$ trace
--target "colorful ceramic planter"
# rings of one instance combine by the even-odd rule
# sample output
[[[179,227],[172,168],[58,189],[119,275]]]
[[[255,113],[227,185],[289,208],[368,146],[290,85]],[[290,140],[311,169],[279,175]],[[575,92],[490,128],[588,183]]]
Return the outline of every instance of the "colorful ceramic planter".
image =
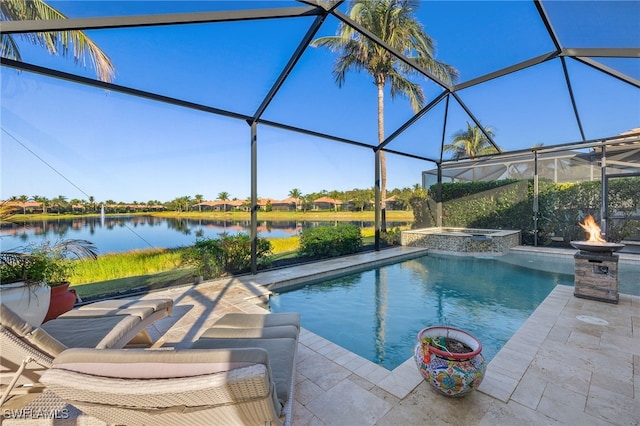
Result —
[[[468,332],[453,327],[443,326],[423,328],[418,335],[418,343],[415,349],[414,359],[421,374],[435,389],[448,396],[462,396],[478,387],[482,381],[486,366],[486,361],[481,353],[482,347],[481,342]],[[452,339],[465,345],[470,351],[459,353],[445,350],[444,339]]]

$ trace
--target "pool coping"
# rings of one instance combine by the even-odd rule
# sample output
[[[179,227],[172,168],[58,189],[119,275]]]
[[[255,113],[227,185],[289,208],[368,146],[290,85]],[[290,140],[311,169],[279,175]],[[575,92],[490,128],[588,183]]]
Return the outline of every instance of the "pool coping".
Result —
[[[540,354],[543,344],[549,339],[554,339],[555,328],[564,320],[563,313],[573,299],[573,287],[558,284],[533,312],[487,365],[485,376],[477,391],[507,404],[514,398],[522,398],[521,394],[529,391],[520,391],[519,386],[526,388],[531,385],[525,379],[527,372]],[[414,359],[410,357],[399,366],[392,370],[388,370],[306,329],[302,329],[299,343],[312,351],[332,361],[387,392],[402,400],[417,388],[424,380],[418,372]],[[640,296],[620,295],[624,305],[640,304]],[[577,303],[602,303],[581,300]]]
[[[565,305],[557,301],[573,297],[573,286],[558,285],[545,298],[488,364],[487,373],[478,391],[504,402],[509,400],[526,371],[535,354],[534,350],[545,338],[554,324],[549,318],[559,315]],[[412,356],[393,370],[389,370],[326,339],[304,328],[299,340],[303,345],[395,396],[402,399],[411,393],[423,380],[421,376],[415,374],[417,370]],[[398,248],[377,252],[374,259],[358,263],[357,255],[320,262],[322,266],[322,272],[317,273],[313,271],[287,279],[283,279],[263,285],[271,291],[295,288],[302,283],[329,278],[428,255],[429,249],[403,246]],[[571,259],[577,250],[573,249],[556,249],[544,247],[518,246],[510,249],[519,252],[531,252],[552,257],[564,256]],[[502,366],[512,364],[509,354],[520,351],[524,348],[524,352],[518,355],[519,361],[515,368],[506,371]],[[639,262],[640,256],[633,254],[620,254],[620,262]],[[638,296],[620,294],[622,296],[639,300]],[[327,262],[333,261],[335,268],[330,270]],[[531,322],[536,324],[532,331]],[[541,328],[540,323],[547,325]]]
[[[490,362],[483,383],[477,391],[465,398],[447,398],[431,389],[419,373],[412,358],[390,371],[304,328],[300,333],[293,420],[293,424],[359,424],[364,425],[429,424],[442,419],[437,414],[445,412],[448,420],[468,425],[511,424],[633,424],[640,414],[640,404],[633,390],[640,382],[640,351],[636,313],[640,303],[640,297],[621,294],[619,305],[575,298],[571,286],[556,286]],[[213,301],[215,308],[203,313],[194,312],[162,336],[161,345],[184,340],[181,324],[188,324],[187,341],[196,338],[198,333],[190,323],[196,320],[198,329],[205,330],[210,322],[228,310],[226,300],[233,304],[234,311],[251,312],[269,312],[255,298],[271,292],[262,285],[305,279],[334,268],[344,274],[349,266],[361,269],[380,263],[394,262],[404,257],[421,256],[429,251],[401,247],[293,267],[206,282],[193,287],[200,299]],[[611,327],[593,326],[577,320],[576,314],[599,317],[610,321]],[[179,295],[180,303],[191,309],[192,301]],[[603,356],[604,350],[617,358],[615,364]],[[544,251],[548,248],[523,247],[522,250]],[[573,254],[571,249],[562,251],[567,257]],[[629,257],[637,262],[640,257]]]
[[[292,272],[286,276],[278,275],[277,279],[261,284],[271,291],[289,289],[314,281],[332,278],[350,273],[358,272],[402,261],[424,256],[429,253],[428,249],[419,247],[399,247],[380,251],[330,259],[311,264],[296,266],[289,268]],[[300,274],[298,268],[304,269],[306,273]]]

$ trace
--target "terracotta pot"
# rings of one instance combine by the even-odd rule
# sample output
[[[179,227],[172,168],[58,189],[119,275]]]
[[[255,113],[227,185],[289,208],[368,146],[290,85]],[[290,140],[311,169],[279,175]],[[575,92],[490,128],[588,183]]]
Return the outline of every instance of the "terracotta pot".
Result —
[[[456,328],[445,326],[437,326],[423,329],[418,335],[418,343],[415,349],[414,359],[421,374],[435,389],[448,396],[462,396],[478,387],[482,381],[486,366],[486,361],[481,353],[482,347],[480,341],[468,332]],[[425,345],[422,338],[447,338],[455,340],[467,346],[472,351],[463,353],[453,353],[441,350],[431,345]]]
[[[51,297],[48,311],[44,319],[44,322],[54,319],[66,312],[70,311],[73,307],[77,299],[76,291],[72,289],[69,289],[70,283],[66,281],[65,283],[51,287]]]

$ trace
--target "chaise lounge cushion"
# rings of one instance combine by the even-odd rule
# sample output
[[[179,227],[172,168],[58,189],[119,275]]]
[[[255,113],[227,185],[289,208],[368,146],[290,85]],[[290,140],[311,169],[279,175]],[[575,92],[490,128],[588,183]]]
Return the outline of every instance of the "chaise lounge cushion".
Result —
[[[58,318],[82,317],[84,318],[93,316],[98,317],[122,315],[129,315],[138,316],[142,321],[154,315],[163,317],[171,315],[174,300],[166,298],[159,299],[138,300],[132,299],[116,299],[94,302],[77,308],[63,314]]]
[[[242,328],[246,329],[271,327],[278,326],[288,326],[295,325],[299,330],[300,324],[300,317],[299,313],[286,313],[264,314],[229,313],[228,313],[218,320],[213,327]]]
[[[113,424],[145,424],[162,425],[191,424],[195,425],[268,424],[280,424],[281,406],[276,397],[266,350],[252,348],[248,349],[180,350],[115,350],[69,349],[56,358],[52,367],[43,374],[42,381],[48,388],[66,401],[88,414]]]
[[[288,400],[295,367],[295,356],[297,343],[297,339],[287,338],[249,339],[222,339],[200,338],[192,345],[192,349],[201,349],[258,348],[266,350],[268,353],[271,370],[272,378],[276,386],[276,393],[281,404],[285,405]]]
[[[150,307],[140,307],[136,308],[132,308],[116,310],[108,309],[75,309],[67,312],[59,316],[58,318],[90,318],[110,316],[116,316],[131,315],[143,319],[152,315],[155,311]]]
[[[240,328],[224,327],[214,324],[214,326],[208,329],[202,334],[200,338],[217,338],[221,339],[228,338],[262,338],[266,339],[273,338],[290,338],[297,339],[298,333],[296,326],[290,325],[277,326],[261,328]]]
[[[90,375],[110,378],[131,379],[157,379],[183,377],[192,377],[229,371],[258,364],[263,364],[268,368],[268,353],[264,350],[255,348],[247,349],[195,350],[191,349],[173,350],[110,349],[100,350],[76,348],[65,351],[53,361],[54,368]]]
[[[120,344],[126,336],[131,334],[131,331],[136,329],[141,320],[136,316],[124,316],[118,315],[114,316],[79,318],[58,318],[43,324],[39,327],[68,348],[107,348],[121,346]]]
[[[151,424],[155,426],[180,424],[237,425],[255,424],[290,425],[292,412],[295,364],[299,332],[299,314],[231,314],[224,317],[196,341],[190,349],[174,350],[147,350],[71,349],[65,351],[55,359],[53,367],[43,373],[42,382],[59,397],[88,414],[111,424]]]
[[[41,328],[35,328],[25,321],[9,308],[0,304],[0,327],[6,330],[18,339],[23,341],[30,346],[36,348],[46,357],[53,358],[67,348],[67,347]],[[10,347],[3,347],[0,353],[4,358],[10,350]]]
[[[164,300],[146,301],[159,309],[144,307],[135,308],[137,314],[93,315],[89,309],[89,316],[62,316],[45,323],[38,328],[34,328],[8,307],[0,303],[0,365],[2,373],[0,377],[2,384],[8,383],[0,398],[0,405],[18,390],[18,385],[34,384],[38,382],[43,371],[51,366],[53,359],[69,347],[84,348],[122,348],[139,335],[150,336],[145,329],[155,321],[168,315],[171,310],[172,300],[167,307],[167,302]],[[102,312],[101,308],[97,311]]]
[[[173,304],[173,299],[167,298],[160,298],[156,299],[112,299],[95,302],[79,307],[78,310],[103,309],[110,309],[114,310],[132,308],[136,308],[147,307],[155,309],[153,310],[167,309],[171,311]]]

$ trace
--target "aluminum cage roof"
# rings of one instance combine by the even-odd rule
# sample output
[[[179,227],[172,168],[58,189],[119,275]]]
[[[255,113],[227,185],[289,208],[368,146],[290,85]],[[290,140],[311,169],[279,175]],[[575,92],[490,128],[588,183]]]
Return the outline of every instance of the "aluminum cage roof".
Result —
[[[135,2],[116,8],[117,2],[86,2],[86,7],[73,9],[63,21],[2,21],[2,35],[77,29],[85,30],[91,37],[124,38],[140,51],[142,42],[166,43],[171,53],[170,35],[182,32],[195,37],[210,37],[213,55],[231,52],[215,46],[241,32],[255,31],[253,42],[238,46],[239,53],[217,58],[228,65],[214,65],[207,55],[166,55],[167,68],[176,74],[160,73],[169,85],[154,77],[156,70],[138,73],[120,71],[115,83],[100,82],[91,76],[91,71],[70,67],[67,63],[43,57],[31,63],[2,58],[2,65],[113,91],[329,140],[439,163],[447,159],[441,150],[453,131],[464,128],[467,122],[483,127],[484,122],[499,129],[490,141],[503,152],[525,149],[541,141],[546,145],[602,139],[640,126],[640,24],[637,19],[640,7],[637,2],[429,2],[420,3],[424,13],[416,15],[438,43],[438,58],[460,69],[460,80],[452,84],[444,84],[348,17],[346,1],[307,0],[299,2]],[[349,76],[342,89],[321,84],[310,69],[316,60],[328,75],[334,55],[308,46],[314,38],[335,33],[338,23],[347,24],[393,53],[401,61],[415,69],[423,77],[414,79],[423,87],[428,103],[415,114],[404,100],[386,101],[386,139],[378,146],[374,120],[355,119],[347,126],[336,121],[353,109],[370,108],[374,98],[360,99],[353,87],[368,83],[367,75]],[[246,78],[242,84],[252,90],[244,99],[231,99],[234,86],[225,91],[226,74],[237,72]],[[512,8],[518,22],[490,21],[496,7]],[[179,78],[204,79],[202,92],[180,91]],[[620,109],[615,123],[598,123],[599,108]],[[537,87],[540,98],[518,99],[518,87]],[[518,122],[521,128],[520,134],[501,134],[502,122]],[[442,28],[469,34],[457,39],[457,47],[448,43]],[[603,82],[597,90],[585,85],[585,75]],[[547,119],[563,115],[563,127],[547,125]],[[214,67],[215,78],[202,78],[201,67]],[[480,25],[470,30],[464,25],[476,18]],[[50,2],[64,12],[67,2]],[[264,57],[278,58],[272,61],[260,61]],[[321,91],[330,93],[321,100]],[[486,10],[487,16],[474,16]]]

